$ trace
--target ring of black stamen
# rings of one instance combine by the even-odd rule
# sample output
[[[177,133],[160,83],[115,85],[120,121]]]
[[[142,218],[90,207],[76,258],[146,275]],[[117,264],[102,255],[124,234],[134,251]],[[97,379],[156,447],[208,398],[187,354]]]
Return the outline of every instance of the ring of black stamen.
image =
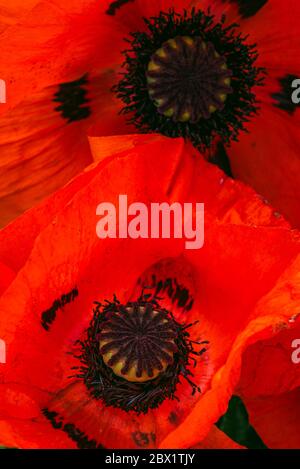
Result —
[[[255,44],[247,44],[247,37],[243,37],[237,30],[237,23],[225,27],[225,15],[218,23],[213,15],[194,9],[189,13],[186,11],[181,15],[171,10],[167,13],[162,13],[157,17],[144,20],[147,27],[146,32],[134,32],[128,41],[130,48],[124,51],[125,61],[121,79],[113,89],[118,97],[125,103],[121,112],[128,116],[129,123],[134,124],[142,133],[157,132],[170,137],[183,137],[189,139],[199,150],[206,150],[217,136],[224,143],[228,143],[232,140],[238,140],[239,133],[245,129],[245,123],[258,111],[258,104],[253,90],[254,86],[262,85],[264,80],[264,70],[255,65],[258,55]],[[217,108],[214,112],[204,115],[198,119],[200,113],[193,111],[191,119],[187,120],[178,118],[180,110],[174,108],[175,120],[172,115],[157,111],[159,107],[149,94],[149,74],[148,67],[153,57],[168,40],[187,37],[203,43],[214,49],[230,73],[230,93],[227,87],[226,100],[223,104],[217,103],[209,103],[208,94],[202,98],[202,109],[211,105]],[[193,107],[188,101],[176,106],[184,108],[184,104]],[[217,95],[216,91],[211,95],[211,101]],[[212,69],[216,71],[216,64],[211,64]],[[173,92],[170,86],[169,93]],[[174,100],[172,105],[167,110],[174,106]]]
[[[147,68],[147,78],[149,94],[160,114],[170,117],[174,122],[186,122],[197,123],[201,118],[209,119],[213,113],[224,108],[227,95],[231,93],[230,80],[232,73],[227,67],[225,59],[218,54],[211,43],[206,44],[201,37],[178,36],[165,42],[152,56]]]
[[[158,407],[166,398],[178,399],[175,393],[178,382],[183,378],[189,382],[193,394],[201,389],[192,380],[193,375],[189,368],[194,362],[194,355],[202,355],[203,350],[195,351],[194,342],[190,340],[188,330],[192,325],[181,325],[176,321],[171,313],[161,307],[155,298],[150,299],[143,295],[135,302],[129,302],[123,306],[115,297],[113,302],[100,303],[96,302],[93,318],[87,331],[84,340],[77,342],[75,356],[81,361],[81,365],[75,368],[77,371],[75,377],[83,380],[93,397],[103,400],[107,406],[112,406],[128,411],[134,411],[138,413],[146,413],[149,409]],[[132,382],[115,374],[112,368],[103,361],[103,353],[99,349],[99,342],[105,331],[112,330],[118,324],[125,333],[125,321],[128,325],[132,321],[127,331],[134,326],[135,321],[142,323],[142,318],[137,315],[141,308],[148,312],[144,322],[150,326],[151,317],[157,325],[167,324],[167,330],[160,329],[163,340],[160,344],[161,350],[165,348],[161,344],[171,343],[173,357],[164,369],[154,378],[144,382]],[[159,361],[163,362],[166,358],[163,354],[157,362],[157,355],[153,353],[147,359],[142,362],[140,371],[151,375],[151,367],[155,368]],[[130,311],[135,311],[134,321],[132,314],[126,315]],[[125,358],[129,356],[129,349],[125,352]],[[119,340],[114,334],[114,339]],[[120,318],[124,315],[124,321]],[[125,375],[129,371],[125,369]],[[155,351],[160,350],[157,346]]]

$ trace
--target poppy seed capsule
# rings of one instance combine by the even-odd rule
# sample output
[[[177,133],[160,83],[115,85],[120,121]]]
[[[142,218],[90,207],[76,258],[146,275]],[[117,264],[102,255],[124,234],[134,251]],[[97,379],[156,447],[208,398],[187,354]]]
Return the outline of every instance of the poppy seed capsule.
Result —
[[[177,350],[177,346],[175,342],[177,335],[177,331],[174,322],[165,310],[154,309],[153,305],[149,304],[145,306],[128,307],[123,311],[112,311],[102,327],[99,336],[99,342],[100,352],[105,365],[111,368],[114,374],[128,381],[132,382],[145,383],[156,378],[167,369],[167,367],[173,363],[174,358],[174,354]]]
[[[159,113],[177,122],[198,122],[200,118],[207,119],[218,110],[222,110],[228,95],[234,90],[230,87],[232,73],[228,68],[224,57],[220,56],[210,42],[206,43],[199,37],[178,36],[164,42],[160,48],[153,54],[147,68],[147,79],[149,95],[153,101]]]
[[[189,140],[202,153],[212,146],[217,137],[224,145],[237,140],[240,132],[246,130],[245,123],[256,114],[259,108],[254,87],[264,85],[265,69],[256,66],[258,52],[255,44],[249,44],[248,36],[244,36],[238,29],[238,24],[229,24],[224,14],[219,20],[212,14],[207,14],[197,7],[180,14],[174,10],[144,19],[145,27],[143,31],[132,32],[127,40],[130,45],[123,53],[125,57],[123,68],[122,77],[113,89],[117,97],[123,101],[122,114],[126,115],[129,123],[135,125],[140,133],[158,133],[173,138],[179,137]]]

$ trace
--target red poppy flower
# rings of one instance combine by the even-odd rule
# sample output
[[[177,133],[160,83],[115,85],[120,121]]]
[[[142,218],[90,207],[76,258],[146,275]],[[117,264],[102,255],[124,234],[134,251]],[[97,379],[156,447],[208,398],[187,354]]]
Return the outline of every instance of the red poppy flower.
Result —
[[[0,260],[10,274],[0,299],[0,332],[7,345],[7,363],[1,366],[0,434],[2,444],[26,448],[61,447],[65,448],[105,446],[109,448],[194,447],[237,447],[212,426],[226,410],[230,398],[238,383],[244,356],[252,345],[278,337],[278,325],[291,325],[289,320],[299,307],[299,299],[293,295],[297,285],[292,274],[300,246],[298,233],[291,231],[251,189],[226,177],[219,169],[197,157],[197,150],[180,139],[170,139],[156,135],[92,139],[92,149],[96,159],[100,160],[43,203],[17,219],[0,233]],[[186,250],[182,239],[97,239],[95,207],[102,201],[115,203],[120,193],[126,193],[130,202],[139,201],[148,205],[154,201],[205,202],[205,244],[201,250]],[[117,374],[118,368],[131,349],[122,349],[114,362],[108,360],[105,340],[114,339],[114,351],[119,347],[118,336],[121,330],[136,331],[134,310],[145,316],[144,321],[155,320],[161,333],[154,345],[161,364],[152,364],[153,355],[144,354],[139,377],[147,378],[142,383],[131,380],[132,367],[138,377],[139,348],[130,356],[135,364]],[[160,372],[152,380],[147,365]],[[168,350],[173,357],[168,358],[160,349]],[[151,296],[141,296],[143,288]],[[170,158],[162,158],[168,150]]]
[[[295,225],[299,227],[299,147],[297,126],[299,111],[291,100],[291,82],[300,74],[298,55],[298,28],[300,8],[296,1],[289,7],[281,0],[260,0],[251,3],[239,0],[151,0],[118,1],[75,0],[64,2],[63,6],[55,0],[50,3],[46,0],[39,2],[18,24],[6,29],[2,36],[4,47],[0,68],[0,75],[8,84],[7,104],[1,106],[0,111],[6,112],[1,121],[2,148],[1,211],[3,224],[62,185],[91,161],[85,136],[89,126],[97,125],[97,136],[133,132],[136,126],[144,132],[160,132],[169,136],[185,136],[204,149],[213,138],[210,158],[229,170],[229,159],[233,174],[253,186]],[[184,81],[181,69],[191,70],[190,76],[210,77],[200,85],[196,80]],[[126,58],[125,67],[122,52],[125,48],[134,50]],[[162,15],[172,7],[179,15]],[[124,106],[129,115],[117,116]],[[172,88],[165,85],[165,77],[172,80]],[[126,126],[127,117],[133,117],[131,126]],[[159,74],[155,68],[159,60],[162,67]],[[240,24],[237,28],[229,28],[234,21]],[[192,60],[199,47],[198,61]],[[153,18],[147,25],[142,18]],[[117,84],[114,94],[110,91],[113,84]],[[121,81],[120,71],[127,73]],[[258,86],[264,76],[264,86]],[[227,17],[223,26],[222,14]],[[231,147],[223,147],[228,140]],[[167,42],[175,36],[176,42]],[[126,37],[132,44],[124,43]],[[125,101],[115,99],[117,95]],[[184,8],[189,12],[185,17]]]

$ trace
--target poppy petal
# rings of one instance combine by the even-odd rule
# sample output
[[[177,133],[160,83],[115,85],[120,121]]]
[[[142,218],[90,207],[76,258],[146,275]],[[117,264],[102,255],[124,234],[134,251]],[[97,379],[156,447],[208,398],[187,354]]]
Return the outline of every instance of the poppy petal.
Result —
[[[291,391],[279,395],[251,398],[245,398],[244,402],[247,406],[252,424],[260,434],[269,449],[299,449],[300,445],[299,425],[300,413],[299,399],[300,397],[300,389],[299,387]]]
[[[214,425],[211,429],[207,436],[199,443],[193,446],[194,449],[243,449],[245,448],[235,442],[229,437]]]
[[[293,349],[292,344],[295,339],[300,338],[300,324],[299,319],[294,319],[291,311],[291,315],[288,325],[284,322],[277,326],[277,334],[266,341],[262,341],[248,348],[244,355],[243,364],[239,388],[240,392],[247,398],[251,398],[263,396],[279,395],[294,389],[300,386],[299,366],[293,363],[292,356]],[[268,379],[263,379],[268,369]]]
[[[103,14],[109,2],[105,1],[100,5],[96,0],[83,0],[65,1],[63,7],[58,0],[50,1],[46,0],[38,3],[24,19],[17,24],[5,30],[2,35],[2,41],[7,45],[4,49],[0,69],[0,75],[9,85],[7,93],[7,103],[0,108],[2,112],[28,97],[33,96],[39,89],[75,80],[89,72],[107,71],[109,67],[122,63],[120,50],[124,47],[123,39],[125,32],[120,23],[116,29],[114,20],[108,15]],[[113,37],[114,47],[110,46]],[[72,41],[67,40],[72,36]]]
[[[102,167],[92,165],[87,168],[78,176],[57,192],[53,194],[44,201],[30,210],[0,231],[0,260],[14,271],[18,272],[25,263],[32,248],[37,235],[52,221],[58,211],[67,204],[78,191],[92,180]],[[94,159],[99,162],[111,157],[119,152],[129,149],[138,151],[138,147],[142,146],[141,151],[145,150],[144,146],[156,142],[155,148],[164,153],[167,145],[170,152],[172,152],[173,158],[169,161],[165,161],[167,174],[172,174],[177,166],[181,154],[182,142],[179,140],[174,140],[166,139],[161,136],[145,135],[127,135],[114,138],[109,138],[99,139],[99,144],[96,140],[92,140],[95,147],[93,151]],[[14,248],[18,243],[21,236],[22,238],[22,244],[18,252],[18,256],[14,256]]]
[[[48,100],[49,91],[44,91],[35,99],[23,103],[0,119],[1,137],[0,136],[1,154],[0,202],[1,210],[1,226],[5,225],[9,221],[63,185],[92,161],[87,138],[80,130],[81,124],[77,122],[68,127],[53,109],[54,103]],[[19,122],[23,122],[21,128]]]
[[[214,424],[214,418],[212,414],[220,412],[220,405],[226,403],[222,409],[224,414],[230,396],[234,393],[234,388],[237,384],[239,379],[243,354],[248,346],[260,340],[266,340],[273,336],[278,332],[278,326],[284,324],[288,327],[291,315],[296,314],[299,310],[299,299],[293,297],[293,279],[296,279],[295,289],[297,284],[297,279],[299,268],[300,256],[291,264],[279,279],[272,290],[258,302],[251,316],[253,319],[238,337],[233,346],[224,366],[220,368],[214,377],[211,388],[197,403],[192,411],[182,424],[174,431],[168,435],[161,444],[162,448],[172,447],[176,448],[179,441],[185,448],[196,443],[196,439],[192,429],[197,428],[197,434],[199,439],[207,433],[207,426],[209,422],[203,423],[202,416],[204,411],[207,416],[207,409],[210,409],[211,417],[210,424]],[[252,426],[254,423],[250,418]],[[265,435],[261,434],[262,439]]]
[[[300,144],[297,128],[297,120],[293,126],[290,117],[290,126],[286,125],[287,119],[279,109],[277,114],[265,108],[253,124],[249,124],[250,133],[241,135],[239,144],[231,147],[229,153],[234,175],[252,186],[286,217],[295,227],[299,226],[299,182],[298,178],[300,167],[300,162],[298,148]],[[270,138],[272,142],[272,150],[270,150]],[[266,182],[266,174],[268,174],[268,181]]]
[[[151,414],[151,433],[156,434],[155,445],[173,444],[174,435],[189,421],[197,422],[197,441],[187,432],[178,447],[195,444],[207,435],[212,425],[225,411],[230,396],[238,378],[238,365],[241,352],[249,343],[262,337],[262,332],[277,323],[278,310],[273,308],[267,318],[254,310],[259,299],[271,290],[282,273],[293,261],[299,251],[299,238],[283,224],[273,222],[272,210],[254,197],[253,190],[247,190],[250,207],[255,202],[255,210],[249,210],[246,200],[240,206],[237,202],[244,186],[239,182],[234,190],[235,182],[227,183],[221,171],[205,161],[194,158],[193,150],[180,139],[175,140],[156,136],[139,137],[135,147],[131,136],[128,141],[123,137],[103,147],[107,157],[99,154],[102,147],[92,140],[94,154],[100,160],[63,190],[62,206],[58,207],[59,195],[54,196],[58,209],[32,237],[27,233],[26,255],[16,277],[1,297],[0,331],[7,344],[8,362],[2,370],[4,382],[11,383],[17,375],[20,387],[28,386],[57,394],[53,399],[49,399],[49,412],[58,412],[57,404],[68,407],[68,400],[74,398],[66,391],[71,384],[70,371],[77,359],[70,354],[74,341],[81,337],[91,318],[93,301],[110,299],[116,292],[121,302],[128,298],[140,276],[163,259],[172,259],[174,264],[183,259],[188,271],[190,266],[197,286],[197,295],[192,311],[199,320],[192,333],[211,341],[207,360],[215,376],[210,380],[211,388],[191,400],[191,389],[182,383],[178,389],[181,399],[177,406],[168,401]],[[183,240],[116,239],[98,240],[95,230],[96,222],[95,210],[100,201],[117,203],[119,194],[128,193],[130,201],[142,201],[148,204],[153,201],[195,201],[205,188],[206,179],[214,181],[208,194],[207,207],[206,241],[203,249],[196,251],[184,250]],[[89,436],[83,424],[84,415],[75,418],[72,414],[72,421],[60,422],[60,426],[71,423],[76,429],[76,435],[100,444],[95,434]],[[199,423],[198,408],[205,408],[206,419]],[[205,368],[198,366],[196,378],[199,382]],[[47,207],[47,200],[38,210],[42,216]],[[37,404],[44,407],[44,399],[37,394]],[[143,183],[148,180],[154,181],[150,186]],[[120,151],[114,157],[110,150]],[[254,318],[255,328],[249,321]],[[20,243],[16,233],[16,246]],[[155,165],[158,157],[161,165]],[[218,211],[218,199],[222,207]],[[169,153],[173,158],[164,158]]]
[[[15,276],[15,274],[13,270],[1,262],[0,263],[0,296],[10,284],[14,278]]]
[[[300,16],[300,6],[298,2],[293,2],[293,8],[283,8],[282,0],[273,0],[267,1],[254,2],[262,5],[255,16],[244,19],[242,27],[245,32],[249,34],[252,41],[258,45],[259,52],[258,65],[266,68],[270,77],[279,72],[289,73],[292,69],[295,72],[299,71],[300,64],[298,50],[298,28]],[[271,28],[265,26],[270,24]]]
[[[9,448],[43,449],[75,449],[77,445],[60,430],[53,430],[45,418],[42,423],[36,422],[24,421],[17,419],[12,419],[8,420],[0,420],[0,424],[1,444]],[[33,433],[35,436],[34,440],[31,438]]]
[[[40,404],[49,401],[50,395],[46,392],[35,387],[26,386],[26,387],[20,385],[16,383],[6,383],[0,385],[1,396],[0,411],[0,420],[18,419],[27,420],[39,419],[41,417]]]
[[[105,406],[101,401],[97,401],[91,397],[83,383],[79,382],[70,385],[58,393],[55,397],[48,405],[46,413],[54,425],[62,421],[62,429],[66,426],[73,425],[90,441],[94,441],[97,447],[104,447],[116,449],[121,448],[138,448],[149,449],[155,447],[156,439],[154,421],[151,413],[138,417],[132,413],[127,413],[120,409],[112,409]]]
[[[293,357],[294,348],[292,342],[300,337],[299,308],[300,304],[299,289],[299,267],[300,259],[298,258],[291,269],[278,285],[273,301],[281,307],[282,313],[288,317],[288,321],[284,320],[280,321],[274,331],[274,335],[266,340],[262,340],[250,346],[245,353],[238,391],[246,404],[250,414],[252,422],[259,431],[269,448],[299,448],[299,434],[296,430],[299,417],[299,392],[300,386],[298,364],[294,362]],[[289,302],[289,298],[293,298],[293,303]],[[283,425],[286,431],[282,432]],[[268,373],[266,378],[266,369]]]
[[[21,0],[13,0],[8,3],[5,1],[0,1],[0,34],[8,27],[15,24],[37,4],[39,0],[29,0],[25,3]]]

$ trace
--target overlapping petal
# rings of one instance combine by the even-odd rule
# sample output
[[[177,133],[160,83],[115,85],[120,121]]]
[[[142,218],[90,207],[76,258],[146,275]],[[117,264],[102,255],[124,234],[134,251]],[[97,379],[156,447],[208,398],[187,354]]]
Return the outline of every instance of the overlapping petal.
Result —
[[[68,440],[63,447],[93,447],[101,445],[113,448],[166,447],[182,448],[200,444],[211,431],[212,426],[225,411],[231,395],[238,384],[243,354],[250,345],[262,340],[269,340],[277,331],[277,324],[286,323],[298,305],[293,299],[295,260],[299,252],[300,242],[298,232],[292,233],[284,220],[277,218],[270,207],[262,202],[252,190],[225,177],[219,169],[203,160],[200,166],[192,148],[180,139],[176,140],[153,135],[131,137],[92,139],[92,150],[98,162],[41,205],[28,212],[2,231],[0,259],[15,275],[0,298],[1,315],[0,324],[1,336],[7,345],[7,365],[1,365],[2,397],[1,415],[5,444],[16,444],[22,447],[47,447],[46,431],[42,439],[40,432],[45,424],[44,414],[48,417],[50,432],[64,433]],[[198,320],[191,333],[194,340],[205,339],[211,343],[195,371],[195,378],[203,391],[192,398],[189,386],[183,381],[178,387],[179,402],[165,401],[159,408],[141,416],[107,407],[92,398],[81,381],[69,377],[78,360],[70,354],[74,341],[81,337],[91,318],[93,301],[109,299],[116,293],[121,301],[128,301],[139,280],[152,272],[165,278],[175,276],[180,285],[186,285],[194,299],[192,309],[177,312],[186,322]],[[198,251],[185,250],[183,240],[153,239],[113,239],[99,240],[96,235],[96,205],[102,201],[117,203],[118,194],[128,193],[129,202],[180,201],[204,201],[206,205],[205,247]],[[14,425],[21,399],[23,409],[20,424]],[[162,293],[169,304],[167,287]],[[275,301],[282,289],[282,301]],[[160,154],[160,165],[153,164]],[[290,306],[282,310],[283,300]]]
[[[125,47],[124,37],[128,37],[129,33],[144,28],[142,18],[153,16],[172,7],[179,11],[194,8],[211,9],[218,19],[225,13],[229,22],[239,21],[243,35],[249,34],[249,41],[257,43],[260,65],[267,69],[266,86],[255,91],[262,104],[261,117],[256,117],[249,126],[250,134],[241,135],[240,142],[227,150],[232,164],[233,174],[252,186],[289,219],[295,227],[299,224],[297,205],[298,201],[298,110],[294,109],[292,114],[279,107],[291,99],[287,89],[282,89],[281,80],[288,76],[296,76],[299,71],[298,46],[298,23],[300,11],[298,2],[293,1],[291,7],[282,7],[282,1],[257,2],[251,7],[243,2],[212,0],[141,1],[115,2],[103,1],[100,6],[95,0],[78,0],[62,4],[57,1],[32,2],[26,6],[26,12],[20,10],[20,17],[4,30],[2,36],[3,49],[0,67],[0,77],[7,82],[7,103],[0,106],[0,112],[8,113],[7,108],[13,108],[12,114],[6,115],[0,123],[6,145],[10,144],[10,155],[2,174],[2,225],[65,183],[89,162],[88,154],[81,161],[86,149],[86,134],[90,125],[97,127],[96,133],[104,136],[126,132],[124,120],[117,117],[121,105],[112,99],[111,87],[116,81],[122,62],[121,52]],[[92,112],[91,117],[77,124],[64,125],[51,107],[55,90],[61,84],[76,80],[87,74],[91,77],[89,88]],[[43,111],[46,119],[57,122],[53,127],[43,126],[42,134],[36,128],[36,122]],[[28,124],[31,128],[26,137],[26,152],[24,148],[24,137],[15,132],[16,125],[21,128],[21,133]],[[74,134],[79,135],[78,151],[69,150],[74,144]],[[12,2],[11,16],[19,7],[19,2]],[[22,183],[18,181],[22,172]]]

